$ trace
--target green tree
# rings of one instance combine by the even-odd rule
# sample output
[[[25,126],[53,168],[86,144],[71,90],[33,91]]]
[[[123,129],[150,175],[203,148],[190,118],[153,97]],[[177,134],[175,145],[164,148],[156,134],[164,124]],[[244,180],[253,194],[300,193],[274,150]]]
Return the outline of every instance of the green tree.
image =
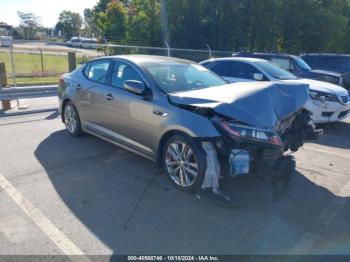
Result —
[[[111,0],[99,0],[95,6],[94,5],[93,11],[96,15],[97,14],[101,12],[105,12],[107,8],[107,5],[111,2],[113,1]]]
[[[206,48],[206,43],[213,49],[223,49],[235,51],[243,50],[252,51],[275,51],[297,53],[309,51],[332,52],[339,52],[350,51],[350,0],[212,0],[114,0],[99,0],[92,12],[101,33],[111,40],[126,41],[130,43],[138,43],[146,45],[162,45],[166,38],[172,47],[197,48]]]
[[[78,36],[80,35],[80,31],[82,24],[83,21],[79,13],[75,13],[70,11],[65,10],[60,13],[59,17],[59,21],[56,25],[56,30],[61,30],[62,33],[66,40],[74,36]]]
[[[34,39],[35,35],[37,31],[40,27],[39,21],[40,19],[41,18],[32,13],[26,13],[18,11],[17,13],[20,19],[20,27],[23,31],[23,35],[25,39],[29,40]]]
[[[127,33],[127,13],[126,9],[123,4],[116,0],[112,0],[112,1],[108,3],[105,12],[99,12],[97,15],[97,25],[101,33],[108,41],[113,40],[125,40]]]
[[[96,16],[95,18],[94,11],[91,9],[88,8],[84,9],[84,26],[86,31],[89,36],[94,36],[94,37],[98,36],[98,30],[96,20]]]
[[[160,10],[159,1],[155,0],[130,0],[128,3],[128,42],[133,43],[145,45],[155,45],[157,46],[162,45],[161,36]]]

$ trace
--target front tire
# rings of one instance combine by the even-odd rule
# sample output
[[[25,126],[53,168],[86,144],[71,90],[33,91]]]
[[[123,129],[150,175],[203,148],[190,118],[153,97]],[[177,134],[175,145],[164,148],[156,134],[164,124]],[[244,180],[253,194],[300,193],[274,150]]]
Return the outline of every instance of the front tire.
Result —
[[[71,136],[77,137],[82,135],[81,124],[79,115],[75,107],[72,102],[71,103],[70,101],[66,103],[63,110],[64,117],[64,121],[66,129]]]
[[[178,189],[189,192],[195,192],[201,185],[205,176],[206,164],[206,157],[200,144],[191,138],[183,135],[174,135],[164,144],[162,158],[162,164],[164,172],[172,184]]]

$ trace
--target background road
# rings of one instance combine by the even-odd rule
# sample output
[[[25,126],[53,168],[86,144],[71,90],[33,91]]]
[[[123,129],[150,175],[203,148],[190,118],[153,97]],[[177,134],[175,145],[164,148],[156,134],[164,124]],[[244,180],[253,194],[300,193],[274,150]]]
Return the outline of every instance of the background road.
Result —
[[[48,44],[47,42],[33,41],[16,41],[13,46],[18,49],[34,49],[32,50],[39,49],[43,49],[47,51],[52,51],[53,53],[57,50],[61,51],[58,53],[71,51],[72,52],[79,52],[86,53],[86,55],[93,56],[97,56],[102,54],[96,51],[97,50],[89,49],[75,48],[69,47],[65,45],[56,45],[53,43]]]
[[[98,254],[287,254],[350,254],[350,205],[348,199],[350,195],[350,120],[327,128],[324,139],[316,143],[309,143],[296,154],[297,171],[285,195],[276,200],[272,195],[271,187],[262,181],[245,179],[234,179],[223,181],[223,188],[233,199],[241,204],[241,208],[221,208],[195,196],[176,190],[153,164],[147,160],[89,135],[79,138],[72,138],[66,132],[55,111],[44,113],[0,118],[0,254],[64,254],[78,249],[87,255]],[[30,100],[32,110],[45,101],[45,107],[57,107],[57,98]],[[63,234],[52,234],[56,230]]]

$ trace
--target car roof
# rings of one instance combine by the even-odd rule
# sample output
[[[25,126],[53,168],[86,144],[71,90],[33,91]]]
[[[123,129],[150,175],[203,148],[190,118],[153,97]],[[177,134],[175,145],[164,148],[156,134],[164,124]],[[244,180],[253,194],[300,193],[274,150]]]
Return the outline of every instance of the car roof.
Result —
[[[302,56],[341,56],[350,57],[350,54],[345,54],[329,53],[306,53],[299,55]]]
[[[227,57],[223,58],[214,58],[201,62],[201,63],[217,61],[234,61],[247,62],[251,62],[253,63],[261,61],[267,61],[265,60],[260,58],[244,57]]]
[[[195,62],[188,60],[177,58],[164,56],[144,55],[115,55],[113,56],[105,56],[94,59],[95,60],[108,58],[109,59],[114,58],[126,60],[132,62],[136,64],[140,64],[152,62],[161,63],[167,63],[171,62],[180,63],[191,64],[195,63]]]
[[[248,56],[257,56],[274,57],[296,57],[295,55],[283,53],[272,53],[256,52],[252,53],[246,52],[242,52],[240,53],[235,54],[232,56],[239,56],[237,57],[243,56],[241,57]]]

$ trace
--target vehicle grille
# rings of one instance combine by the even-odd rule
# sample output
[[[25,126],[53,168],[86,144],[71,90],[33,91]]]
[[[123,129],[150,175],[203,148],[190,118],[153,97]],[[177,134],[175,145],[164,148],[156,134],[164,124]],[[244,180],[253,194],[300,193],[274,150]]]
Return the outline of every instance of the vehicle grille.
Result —
[[[340,99],[343,104],[344,104],[348,103],[350,99],[349,96],[350,95],[346,96],[341,96]]]

